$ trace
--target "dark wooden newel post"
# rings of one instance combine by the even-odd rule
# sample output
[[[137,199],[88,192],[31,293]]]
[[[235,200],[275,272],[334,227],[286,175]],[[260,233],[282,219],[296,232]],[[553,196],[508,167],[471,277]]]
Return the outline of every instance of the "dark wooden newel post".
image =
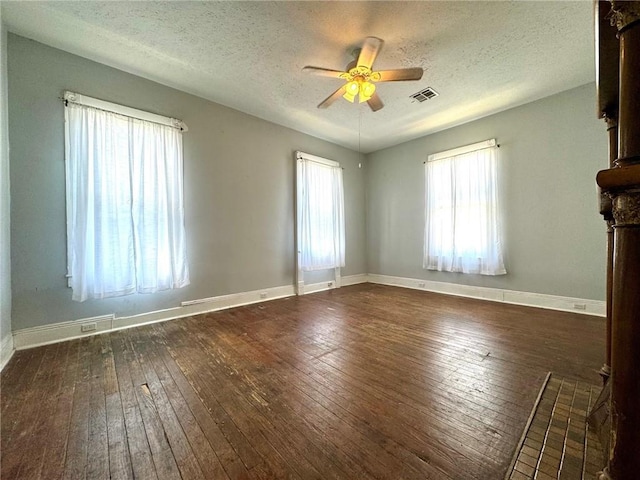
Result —
[[[603,383],[606,383],[611,373],[611,364],[612,322],[613,279],[614,245],[614,226],[613,208],[611,198],[607,193],[601,192],[600,213],[602,214],[607,226],[607,234],[606,253],[607,257],[606,268],[606,340],[605,361],[600,373],[603,379]],[[618,151],[617,144],[618,137],[617,126],[617,110],[610,113],[605,113],[604,117],[607,123],[607,128],[609,135],[609,168],[615,167],[615,163]]]
[[[598,172],[597,183],[611,198],[614,222],[612,296],[611,355],[611,428],[607,470],[602,477],[620,480],[640,478],[640,1],[627,2],[612,1],[612,17],[615,21],[620,43],[620,71],[618,113],[618,154],[614,168]]]
[[[619,90],[619,58],[620,48],[616,29],[611,26],[609,15],[611,11],[611,3],[607,0],[594,1],[595,24],[595,36],[597,103],[597,116],[606,121],[609,142],[609,153],[608,164],[609,168],[614,167],[618,156],[618,112]],[[600,211],[607,225],[606,315],[606,343],[605,360],[600,372],[604,383],[609,378],[611,369],[611,341],[613,253],[613,224],[612,203],[609,195],[600,191]]]

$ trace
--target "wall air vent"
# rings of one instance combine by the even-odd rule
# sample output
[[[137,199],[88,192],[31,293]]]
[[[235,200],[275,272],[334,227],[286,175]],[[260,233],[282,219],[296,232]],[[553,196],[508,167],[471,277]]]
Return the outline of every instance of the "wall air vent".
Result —
[[[409,96],[414,100],[416,100],[419,102],[423,102],[439,95],[432,87],[428,87],[424,89]]]

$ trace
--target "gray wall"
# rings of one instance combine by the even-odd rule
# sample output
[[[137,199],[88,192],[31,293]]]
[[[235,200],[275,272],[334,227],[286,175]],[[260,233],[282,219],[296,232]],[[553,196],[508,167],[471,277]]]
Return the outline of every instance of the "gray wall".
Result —
[[[13,308],[13,330],[114,312],[118,315],[128,315],[178,306],[180,301],[294,284],[294,150],[300,150],[341,162],[344,168],[347,250],[343,275],[366,273],[365,236],[365,171],[357,167],[364,157],[358,153],[161,85],[15,35],[9,35],[9,134],[11,142],[11,229]],[[137,295],[79,303],[71,301],[71,291],[66,286],[65,207],[63,133],[63,106],[58,98],[65,89],[184,120],[190,128],[184,137],[186,226],[191,285],[183,289],[147,295]]]
[[[9,133],[11,144],[11,267],[7,262],[8,212],[2,211],[2,311],[1,331],[4,336],[12,317],[13,330],[104,314],[128,315],[178,306],[181,301],[294,283],[294,150],[301,150],[342,162],[344,169],[347,228],[347,265],[342,274],[374,273],[594,299],[604,299],[604,226],[597,213],[594,175],[607,161],[605,128],[594,116],[594,86],[585,86],[455,128],[367,155],[366,162],[358,153],[126,73],[11,34],[8,39]],[[186,225],[192,284],[182,290],[75,303],[66,284],[63,107],[57,97],[66,89],[185,120],[191,129],[184,137]],[[507,276],[491,277],[423,271],[422,266],[424,215],[423,162],[428,154],[495,137],[501,145],[502,186],[504,214]],[[2,208],[8,208],[8,180],[2,176]],[[6,144],[3,140],[2,168],[7,169]],[[11,274],[13,297],[7,282]]]
[[[10,194],[9,171],[9,157],[7,114],[7,33],[2,21],[0,12],[0,344],[5,342],[11,334],[11,277],[10,254]]]
[[[605,265],[605,225],[598,213],[595,177],[597,171],[606,167],[607,151],[605,125],[595,117],[595,90],[593,85],[586,85],[467,124],[367,155],[367,248],[369,273],[374,273],[454,283],[600,300],[604,299]],[[429,154],[496,137],[500,145],[502,207],[504,212],[507,275],[497,277],[426,271],[422,267],[424,216],[424,162]]]

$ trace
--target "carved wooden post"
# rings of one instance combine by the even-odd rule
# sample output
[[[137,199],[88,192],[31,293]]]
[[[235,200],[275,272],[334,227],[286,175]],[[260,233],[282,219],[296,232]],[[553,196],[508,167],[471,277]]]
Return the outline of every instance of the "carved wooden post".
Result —
[[[616,164],[622,166],[640,163],[640,139],[638,123],[640,119],[640,1],[612,1],[612,12],[618,29],[620,42],[620,88],[618,142],[619,154]]]
[[[607,252],[606,275],[606,339],[605,362],[600,371],[604,384],[610,376],[611,372],[612,318],[613,284],[614,237],[614,229],[613,231],[614,219],[612,209],[612,201],[608,194],[601,192],[600,212],[607,224]],[[607,128],[609,135],[609,168],[614,167],[617,159],[618,150],[617,111],[610,113],[605,113],[604,117],[607,123]]]
[[[613,272],[614,250],[614,232],[613,228],[614,222],[611,209],[605,218],[607,226],[607,248],[606,285],[606,339],[605,362],[600,372],[604,384],[608,380],[611,374],[612,350],[612,317],[613,287]]]
[[[640,141],[640,1],[626,2],[612,1],[612,18],[616,24],[620,41],[620,81],[618,131],[618,157],[615,162],[616,167],[599,172],[597,178],[598,185],[611,196],[614,225],[613,278],[612,285],[611,372],[611,433],[607,468],[601,477],[616,480],[635,479],[640,475]]]
[[[609,168],[614,167],[618,154],[618,129],[619,73],[619,58],[620,48],[616,29],[612,27],[609,17],[611,6],[610,1],[602,0],[596,0],[594,4],[595,48],[596,56],[597,116],[606,120],[609,142]],[[613,219],[611,197],[602,191],[600,197],[600,211],[607,225],[607,261],[606,284],[606,343],[605,360],[600,372],[605,384],[610,375],[611,369],[611,323],[613,255]],[[602,401],[608,399],[608,395],[604,395]]]
[[[609,470],[612,479],[634,479],[640,471],[640,371],[638,367],[640,363],[640,184],[639,188],[624,190],[613,195],[613,213],[615,220],[614,231],[615,241],[613,283],[612,366],[611,383],[611,435],[609,457]]]

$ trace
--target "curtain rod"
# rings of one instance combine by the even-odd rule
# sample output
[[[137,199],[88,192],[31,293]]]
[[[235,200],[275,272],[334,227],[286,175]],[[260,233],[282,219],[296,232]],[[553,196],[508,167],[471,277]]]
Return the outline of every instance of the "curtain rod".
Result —
[[[305,160],[314,163],[332,168],[335,168],[335,166],[328,165],[327,163],[316,161],[308,158],[302,157],[297,157],[297,160],[300,161]],[[343,170],[345,169],[344,167],[340,166],[340,164],[338,164],[337,167]]]
[[[189,131],[186,124],[180,120],[151,113],[129,107],[124,106],[77,94],[68,91],[61,97],[56,97],[64,102],[65,106],[71,104],[86,107],[136,120],[140,120],[152,123],[177,129],[183,132]],[[91,103],[106,104],[110,104],[128,111],[140,111],[142,115],[138,116],[132,113],[127,113],[120,111],[115,108],[111,109],[107,107],[105,108]],[[142,118],[144,114],[162,119],[166,117],[167,121],[163,122],[152,118]],[[74,101],[76,96],[90,100],[87,104],[80,101]]]
[[[341,166],[339,162],[332,160],[327,159],[310,154],[300,151],[295,152],[297,161],[304,160],[333,168],[337,167],[343,170],[345,168]]]
[[[496,148],[500,148],[500,144],[498,144],[494,139],[483,142],[479,142],[476,144],[469,145],[453,149],[446,151],[440,152],[436,154],[429,155],[428,160],[421,162],[424,164],[435,161],[441,160],[441,159],[454,157],[468,153],[494,147]],[[441,158],[430,158],[432,157],[440,155],[446,152],[450,152],[453,153],[449,156],[444,156]],[[478,148],[472,148],[466,151],[469,147],[474,147],[478,144]],[[479,145],[486,143],[486,146],[479,147]],[[460,153],[456,153],[456,151],[460,151]]]

